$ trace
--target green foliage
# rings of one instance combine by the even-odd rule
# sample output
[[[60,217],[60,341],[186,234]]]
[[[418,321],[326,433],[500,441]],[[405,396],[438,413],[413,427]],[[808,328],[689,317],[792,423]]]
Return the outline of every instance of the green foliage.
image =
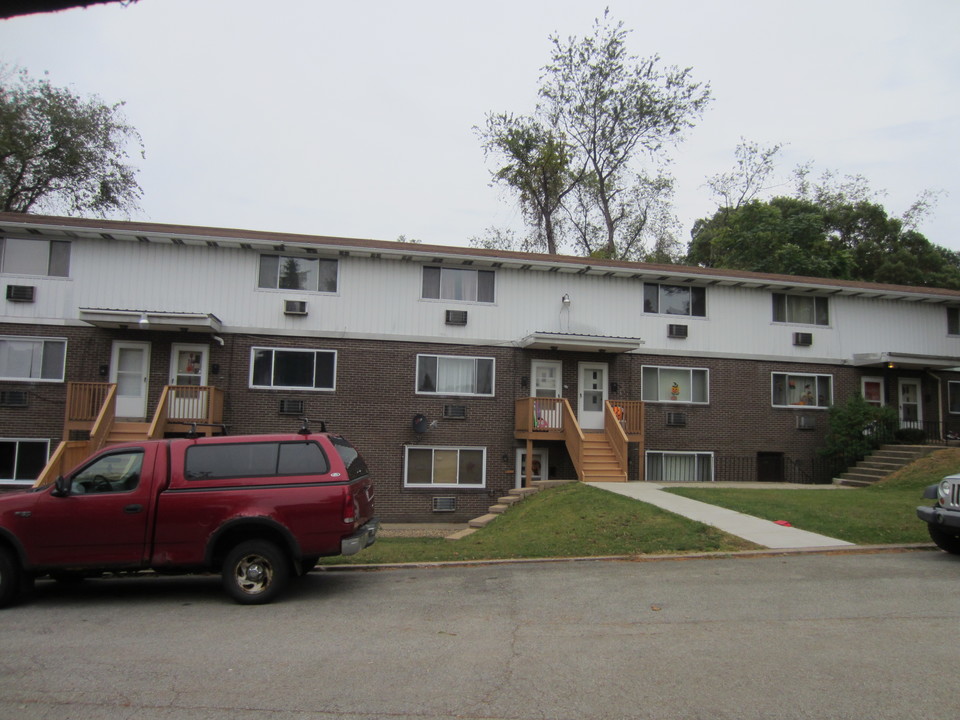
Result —
[[[832,406],[829,412],[829,429],[825,439],[825,447],[820,450],[822,455],[843,459],[861,459],[878,447],[884,440],[889,440],[897,421],[896,411],[890,406],[879,407],[868,404],[861,394],[855,393],[845,403]]]
[[[488,155],[495,155],[497,162],[492,178],[517,192],[524,215],[535,231],[539,245],[552,253],[570,239],[580,255],[619,259],[642,259],[648,255],[671,260],[679,257],[671,231],[677,224],[671,209],[673,182],[663,171],[665,147],[679,142],[684,131],[692,126],[710,99],[709,86],[692,81],[690,68],[663,67],[658,56],[640,59],[627,52],[627,30],[606,13],[594,23],[593,33],[582,38],[550,37],[553,53],[540,78],[539,102],[532,118],[489,113],[485,129],[478,131]],[[650,173],[637,167],[642,159],[654,163]]]
[[[918,505],[930,503],[922,499],[922,489],[948,475],[960,472],[960,449],[951,448],[938,451],[907,466],[887,479],[867,488],[845,489],[822,486],[815,488],[742,490],[721,488],[673,488],[670,492],[773,521],[786,519],[795,527],[858,544],[926,543],[930,541],[926,524],[917,519],[915,509]]]
[[[323,559],[324,564],[359,563],[366,564],[409,562],[532,558],[610,556],[680,552],[730,551],[752,547],[750,543],[728,535],[719,530],[681,517],[629,498],[578,483],[572,483],[538,493],[514,507],[487,527],[457,542],[434,538],[381,538],[370,548],[354,556]]]
[[[686,262],[700,266],[893,284],[960,289],[960,254],[935,245],[915,230],[905,230],[901,220],[889,216],[883,207],[867,200],[829,205],[809,199],[777,197],[767,201],[754,200],[735,208],[721,208],[711,217],[695,222]]]
[[[33,80],[25,70],[14,72],[0,67],[0,211],[25,213],[41,211],[104,216],[115,211],[129,212],[136,208],[141,191],[136,179],[137,170],[127,163],[129,146],[137,146],[142,156],[142,143],[136,130],[125,122],[121,114],[122,103],[107,106],[97,97],[83,99],[65,88],[54,87],[46,80]]]

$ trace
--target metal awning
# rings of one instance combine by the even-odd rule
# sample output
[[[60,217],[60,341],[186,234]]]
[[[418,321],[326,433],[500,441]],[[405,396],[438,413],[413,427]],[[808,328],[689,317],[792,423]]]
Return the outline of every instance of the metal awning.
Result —
[[[878,353],[853,354],[852,364],[857,367],[887,367],[885,368],[956,370],[960,371],[960,357],[938,356],[892,352],[880,352]]]
[[[578,334],[543,332],[535,332],[519,340],[520,347],[526,349],[544,349],[558,351],[596,352],[603,353],[624,353],[638,350],[644,343],[643,339]]]
[[[221,331],[222,323],[215,315],[208,313],[186,313],[140,310],[131,310],[80,308],[79,319],[97,327],[120,329],[136,329],[160,331],[172,331],[206,333],[216,333]]]

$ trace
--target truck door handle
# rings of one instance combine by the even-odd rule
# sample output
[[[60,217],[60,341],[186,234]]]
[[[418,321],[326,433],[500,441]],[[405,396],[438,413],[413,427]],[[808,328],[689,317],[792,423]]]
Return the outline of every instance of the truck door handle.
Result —
[[[143,510],[143,506],[139,504],[134,504],[123,507],[123,512],[126,514],[135,514],[140,512]]]

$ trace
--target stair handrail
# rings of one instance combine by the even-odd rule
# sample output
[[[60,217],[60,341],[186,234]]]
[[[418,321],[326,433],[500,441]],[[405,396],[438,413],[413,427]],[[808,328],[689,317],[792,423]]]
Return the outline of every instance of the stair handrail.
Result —
[[[584,482],[584,471],[582,465],[583,446],[585,442],[584,434],[569,402],[566,398],[562,398],[563,426],[564,441],[578,477],[579,481]]]
[[[610,401],[606,401],[604,412],[604,433],[622,471],[626,480],[628,471],[627,449],[628,445],[628,438],[621,423],[622,409],[619,417],[615,411],[614,406]]]
[[[116,411],[116,405],[117,383],[111,383],[103,403],[90,431],[87,452],[91,454],[103,448],[114,424]]]
[[[165,432],[167,423],[169,395],[171,386],[166,385],[163,389],[149,428],[147,434],[147,439],[152,440],[162,438]]]

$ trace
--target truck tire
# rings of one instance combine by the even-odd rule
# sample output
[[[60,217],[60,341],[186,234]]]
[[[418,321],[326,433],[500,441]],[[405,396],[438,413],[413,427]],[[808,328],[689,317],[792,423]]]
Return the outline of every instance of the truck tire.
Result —
[[[250,540],[238,544],[227,554],[222,569],[222,583],[227,594],[240,604],[252,605],[269,603],[282,593],[288,583],[291,572],[291,564],[287,556],[273,543],[263,540]]]
[[[0,608],[6,607],[13,603],[17,597],[19,592],[21,580],[21,571],[18,563],[12,552],[6,548],[0,548]]]
[[[932,524],[928,524],[928,530],[931,538],[936,545],[943,550],[951,554],[960,555],[960,530],[943,528]]]

